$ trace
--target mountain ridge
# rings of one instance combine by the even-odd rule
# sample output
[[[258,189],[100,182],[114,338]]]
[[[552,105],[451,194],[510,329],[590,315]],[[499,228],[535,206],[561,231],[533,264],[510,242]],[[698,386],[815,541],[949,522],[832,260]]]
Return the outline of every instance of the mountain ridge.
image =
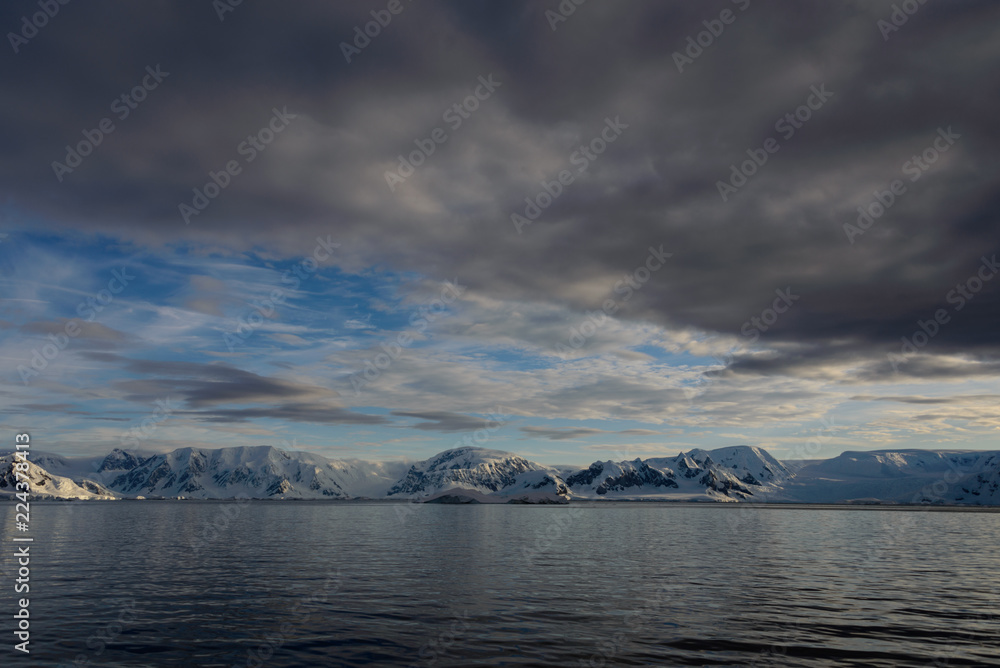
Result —
[[[1000,505],[1000,451],[940,451],[915,449],[848,451],[829,459],[782,463],[763,448],[749,445],[729,446],[708,450],[697,448],[673,456],[599,461],[580,469],[546,466],[509,452],[469,446],[449,449],[419,462],[370,462],[356,459],[332,460],[321,455],[263,445],[209,449],[186,447],[163,453],[143,453],[117,447],[103,457],[75,458],[36,451],[30,470],[33,498],[104,500],[164,498],[207,499],[392,499],[445,503],[564,503],[576,500],[632,500],[789,503],[905,503],[957,505]],[[14,494],[13,456],[0,457],[0,496]]]

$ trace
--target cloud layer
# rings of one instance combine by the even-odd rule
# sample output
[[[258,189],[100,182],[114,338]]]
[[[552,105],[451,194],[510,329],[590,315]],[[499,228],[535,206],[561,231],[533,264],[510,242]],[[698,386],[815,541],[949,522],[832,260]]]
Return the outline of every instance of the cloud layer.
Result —
[[[545,13],[559,3],[410,3],[347,61],[344,47],[371,18],[369,3],[242,4],[220,18],[210,4],[103,2],[100,7],[67,5],[34,37],[7,53],[0,112],[6,147],[0,158],[4,239],[0,256],[12,300],[5,334],[39,341],[62,329],[75,312],[29,306],[54,284],[75,288],[71,274],[39,285],[15,282],[16,244],[43,255],[44,235],[137,256],[148,285],[187,279],[168,294],[126,293],[115,303],[137,310],[89,322],[69,353],[115,374],[106,391],[135,404],[174,394],[205,419],[384,425],[401,419],[419,432],[473,430],[499,404],[529,419],[635,420],[629,425],[532,424],[517,433],[558,443],[625,433],[642,425],[805,425],[836,404],[868,426],[852,407],[917,406],[905,397],[994,392],[999,362],[1000,129],[996,123],[999,7],[987,2],[928,3],[891,31],[893,3],[803,2],[784,8],[738,2],[629,4],[587,3],[555,25]],[[284,293],[239,350],[219,346],[224,320],[247,315],[276,288]],[[413,345],[357,397],[348,379],[406,330]],[[408,317],[438,297],[440,281],[457,278],[468,292],[417,327]],[[942,440],[960,419],[983,424],[977,399],[938,404]],[[173,322],[168,341],[187,333],[190,352],[157,362],[150,348]],[[334,257],[313,273],[294,269],[328,237],[340,244]],[[341,277],[388,277],[400,284],[348,289]],[[0,10],[0,24],[14,31],[31,4]],[[74,167],[67,150],[100,136],[100,143]],[[895,412],[882,414],[893,430],[906,428]],[[321,314],[344,307],[333,325]],[[108,282],[102,267],[92,291]]]

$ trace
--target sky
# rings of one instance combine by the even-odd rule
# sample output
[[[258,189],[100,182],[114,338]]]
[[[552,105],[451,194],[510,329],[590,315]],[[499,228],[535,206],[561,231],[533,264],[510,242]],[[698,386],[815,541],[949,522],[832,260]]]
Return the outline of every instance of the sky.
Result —
[[[747,443],[788,459],[831,457],[852,449],[1000,449],[1000,265],[999,4],[985,1],[925,2],[534,2],[134,2],[51,3],[19,0],[3,3],[0,90],[0,417],[8,434],[29,430],[37,450],[93,456],[120,446],[144,451],[265,444],[345,459],[421,459],[462,444],[507,450],[550,465],[666,455]]]

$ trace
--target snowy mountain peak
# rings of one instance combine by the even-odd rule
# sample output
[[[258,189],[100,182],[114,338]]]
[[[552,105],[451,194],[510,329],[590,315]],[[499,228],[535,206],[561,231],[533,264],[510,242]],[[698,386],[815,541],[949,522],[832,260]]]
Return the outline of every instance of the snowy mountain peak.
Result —
[[[611,492],[634,492],[640,489],[657,490],[677,489],[674,471],[666,467],[656,468],[639,459],[635,460],[617,463],[610,461],[593,463],[589,468],[567,477],[566,484],[578,495],[592,492],[599,496],[604,496]]]
[[[785,480],[790,476],[790,472],[785,466],[763,449],[753,446],[742,445],[715,449],[709,452],[716,466],[733,471],[738,478],[749,484],[762,484],[775,483]],[[747,478],[752,478],[755,482]]]
[[[618,462],[596,462],[587,469],[568,475],[566,481],[575,496],[619,497],[626,498],[638,495],[683,499],[743,500],[762,492],[772,492],[774,486],[787,479],[791,475],[787,468],[763,449],[750,446],[733,446],[713,450],[695,449],[674,456]]]
[[[532,464],[527,460],[515,454],[502,451],[470,446],[466,446],[443,451],[434,456],[415,465],[430,471],[461,468],[471,468],[477,466],[501,463],[512,460]]]
[[[115,499],[118,495],[99,484],[90,480],[77,481],[50,473],[34,462],[28,461],[28,471],[22,474],[22,478],[26,476],[29,482],[31,498],[80,499]],[[15,473],[15,455],[0,457],[0,493],[11,495],[16,494],[18,478]]]
[[[98,468],[98,472],[115,471],[128,471],[142,464],[143,459],[131,452],[123,449],[115,448],[110,454],[105,457]]]
[[[511,453],[474,447],[463,447],[445,451],[431,458],[413,465],[402,479],[388,490],[388,496],[425,497],[450,488],[469,489],[484,493],[492,493],[515,484],[519,475],[529,471],[539,470],[543,467]]]
[[[36,451],[30,465],[31,493],[50,498],[108,499],[130,497],[350,499],[354,498],[385,498],[488,503],[561,503],[571,499],[639,499],[685,501],[787,501],[833,503],[935,503],[971,505],[1000,505],[1000,452],[897,450],[847,452],[828,460],[800,462],[793,471],[762,448],[744,445],[707,450],[697,448],[671,457],[595,462],[585,469],[546,467],[509,452],[473,447],[452,448],[418,463],[333,460],[312,453],[286,451],[269,445],[210,449],[187,447],[161,454],[143,454],[117,448],[104,457],[70,457]],[[0,496],[14,495],[15,483],[10,456],[0,459]]]
[[[249,497],[342,498],[349,496],[336,481],[329,460],[307,453],[291,453],[269,446],[253,446],[205,450],[188,447],[152,456],[112,480],[111,487],[126,493],[153,496],[208,498],[245,496]]]

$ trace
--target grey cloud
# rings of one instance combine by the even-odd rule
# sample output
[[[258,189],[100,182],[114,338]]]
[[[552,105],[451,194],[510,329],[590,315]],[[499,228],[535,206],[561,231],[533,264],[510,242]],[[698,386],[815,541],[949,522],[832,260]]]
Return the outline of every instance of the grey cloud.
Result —
[[[959,395],[947,397],[898,396],[885,396],[857,395],[849,398],[853,401],[878,401],[911,404],[964,404],[974,402],[989,401],[995,403],[1000,400],[1000,396],[996,395]]]
[[[487,423],[486,419],[471,416],[447,411],[393,411],[391,415],[426,420],[411,426],[420,430],[450,432],[473,431],[481,428]]]
[[[661,433],[653,430],[641,429],[629,429],[617,431],[611,431],[593,428],[550,428],[527,426],[520,429],[523,433],[535,436],[545,437],[551,440],[571,440],[587,436],[598,435],[618,434],[623,435],[661,435]]]
[[[594,435],[610,433],[600,429],[588,428],[577,428],[557,429],[527,426],[519,429],[524,433],[534,436],[539,436],[547,438],[551,440],[569,440]]]
[[[178,361],[138,360],[107,353],[88,353],[84,356],[95,361],[120,365],[127,371],[143,376],[137,379],[114,381],[113,388],[121,392],[126,400],[146,404],[168,397],[181,397],[189,410],[177,413],[189,414],[210,422],[242,422],[254,418],[273,418],[293,421],[330,424],[383,424],[388,422],[385,418],[349,410],[337,402],[338,393],[329,389],[287,379],[271,378],[219,363],[206,364]],[[265,404],[247,408],[220,408],[227,404]]]
[[[986,2],[927,3],[903,29],[884,41],[875,22],[892,11],[889,0],[872,4],[804,2],[780,7],[755,3],[681,74],[671,58],[717,9],[695,3],[586,4],[553,34],[538,3],[413,3],[348,66],[338,47],[368,15],[367,3],[241,6],[221,24],[209,4],[137,6],[123,1],[67,8],[74,20],[54,21],[16,57],[0,92],[18,103],[0,110],[7,148],[0,160],[0,193],[16,207],[51,226],[111,234],[161,248],[177,242],[298,257],[317,235],[335,232],[358,266],[385,265],[442,279],[457,275],[478,293],[592,309],[614,293],[617,280],[643,263],[648,246],[664,244],[675,256],[621,306],[618,317],[733,334],[772,303],[774,289],[791,286],[802,298],[764,334],[777,351],[773,361],[739,359],[732,372],[816,374],[830,361],[822,351],[804,355],[779,345],[793,340],[825,349],[850,339],[861,357],[887,353],[941,307],[952,288],[972,276],[982,256],[995,253],[1000,223],[1000,130],[995,121],[1000,91],[987,85],[1000,62],[995,33],[1000,7]],[[1000,355],[996,326],[1000,281],[992,281],[959,311],[927,348],[928,355],[964,353],[994,362]],[[441,122],[441,112],[490,72],[504,83],[394,195],[385,186],[384,172]],[[236,154],[236,146],[284,104],[299,117],[188,227],[176,208]],[[62,184],[55,179],[50,164],[109,112],[109,102],[158,62],[171,74]],[[605,117],[618,115],[631,126],[521,236],[509,217],[568,165],[570,154],[599,131]],[[802,104],[812,85],[825,84],[835,94],[725,203],[715,185],[775,132],[774,121]],[[909,190],[852,246],[842,228],[897,177]],[[938,128],[951,126],[962,138],[915,183],[901,173],[902,164],[931,145]],[[949,370],[921,363],[904,372],[942,378]],[[596,276],[609,276],[607,287],[584,293],[578,287]],[[16,25],[19,9],[0,10],[3,25]],[[217,305],[201,300],[190,307],[215,314]]]
[[[307,423],[326,424],[351,424],[372,425],[387,424],[387,420],[380,416],[360,413],[339,407],[322,404],[290,403],[275,406],[234,409],[223,409],[213,408],[202,412],[178,411],[179,415],[185,414],[194,416],[201,421],[219,423],[238,423],[260,418],[267,418]]]
[[[20,327],[21,331],[30,334],[46,335],[50,334],[68,336],[66,327],[71,321],[78,332],[74,339],[87,340],[92,343],[120,343],[129,340],[128,335],[100,323],[77,319],[69,320],[64,318],[50,321],[36,321],[28,323]]]

